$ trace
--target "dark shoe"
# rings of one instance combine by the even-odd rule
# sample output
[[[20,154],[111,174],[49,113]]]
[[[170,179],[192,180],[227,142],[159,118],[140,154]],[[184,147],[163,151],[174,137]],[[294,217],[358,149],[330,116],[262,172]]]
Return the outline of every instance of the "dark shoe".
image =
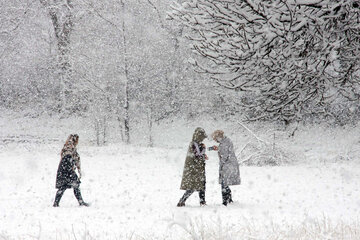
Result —
[[[222,204],[225,206],[227,206],[228,202],[226,201],[225,200]]]
[[[201,201],[203,202],[200,202],[200,206],[206,206],[207,205],[205,201]]]
[[[185,203],[183,202],[179,202],[177,205],[177,207],[184,207],[185,205]]]
[[[233,200],[231,198],[228,202],[229,204],[233,203]]]
[[[55,204],[54,202],[53,207],[59,207],[59,206],[56,202]]]
[[[85,202],[80,202],[79,205],[82,206],[88,207],[91,205]]]

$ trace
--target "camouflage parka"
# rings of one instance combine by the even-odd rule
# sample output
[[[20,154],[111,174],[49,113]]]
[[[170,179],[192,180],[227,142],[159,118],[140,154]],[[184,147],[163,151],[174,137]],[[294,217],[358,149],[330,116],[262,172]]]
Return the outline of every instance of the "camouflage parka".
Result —
[[[203,128],[196,128],[191,141],[188,148],[187,155],[185,161],[182,179],[180,189],[185,190],[197,190],[195,191],[205,190],[206,181],[205,170],[205,163],[206,157],[205,150],[206,150],[205,146],[202,142],[207,136]]]

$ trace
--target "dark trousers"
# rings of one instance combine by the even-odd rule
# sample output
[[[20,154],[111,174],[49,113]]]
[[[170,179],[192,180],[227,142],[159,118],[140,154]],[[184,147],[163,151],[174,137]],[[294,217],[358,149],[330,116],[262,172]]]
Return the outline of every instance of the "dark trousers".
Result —
[[[222,194],[223,204],[226,205],[231,202],[232,202],[231,190],[230,190],[229,186],[224,185],[224,183],[222,183],[221,186],[222,190]]]
[[[67,188],[66,186],[64,187],[59,188],[57,192],[55,197],[54,206],[58,206],[61,199],[64,193]],[[73,188],[74,194],[80,205],[81,204],[83,203],[83,201],[79,187],[75,187]]]
[[[186,191],[183,196],[180,200],[181,203],[185,203],[185,201],[196,191],[194,190],[186,190]],[[206,200],[205,202],[205,191],[203,190],[198,191],[199,193],[200,203],[205,204]]]

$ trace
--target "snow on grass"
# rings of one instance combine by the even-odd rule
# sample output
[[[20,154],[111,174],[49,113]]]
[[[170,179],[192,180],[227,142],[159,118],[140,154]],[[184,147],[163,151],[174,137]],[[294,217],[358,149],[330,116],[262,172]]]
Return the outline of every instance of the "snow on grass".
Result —
[[[108,143],[100,147],[95,146],[95,136],[91,120],[81,118],[57,119],[50,117],[32,118],[5,111],[0,120],[0,239],[196,239],[360,239],[359,227],[360,199],[359,185],[360,175],[360,128],[355,126],[340,127],[318,126],[300,126],[293,137],[289,137],[294,130],[294,126],[287,127],[258,123],[246,125],[248,130],[236,121],[186,121],[180,120],[155,124],[153,129],[155,144],[154,148],[145,147],[147,143],[146,127],[142,126],[132,129],[134,145],[126,146],[121,143],[118,129],[109,128]],[[206,168],[207,177],[206,206],[200,207],[197,193],[190,197],[183,209],[175,207],[183,192],[179,188],[187,147],[194,129],[201,125],[208,133],[221,128],[233,140],[240,162],[248,158],[252,151],[243,151],[245,146],[255,146],[258,156],[265,157],[267,153],[273,157],[272,148],[287,160],[281,166],[240,166],[242,185],[232,187],[234,204],[227,207],[221,206],[221,195],[218,181],[218,158],[216,152],[210,152]],[[56,190],[54,186],[60,151],[69,133],[78,133],[80,137],[79,152],[82,161],[83,175],[81,187],[84,200],[92,203],[90,208],[79,207],[71,189],[66,191],[57,209],[52,207]],[[259,139],[267,143],[266,149],[261,146]],[[205,140],[207,146],[214,145],[213,141]]]
[[[360,211],[359,189],[360,171],[359,165],[355,163],[319,163],[269,167],[241,167],[242,185],[232,188],[235,203],[227,207],[222,206],[220,188],[217,182],[217,153],[210,152],[207,167],[207,207],[199,207],[197,193],[190,197],[185,208],[177,208],[176,204],[183,193],[179,188],[186,149],[156,148],[144,148],[136,146],[112,145],[104,147],[85,146],[80,143],[79,148],[84,173],[81,188],[84,199],[92,204],[89,208],[79,207],[71,190],[65,192],[59,208],[52,208],[55,192],[55,177],[62,144],[38,144],[28,145],[24,149],[23,144],[9,145],[0,152],[1,169],[0,174],[0,237],[7,239],[187,239],[250,239],[307,239],[312,236],[318,239],[339,239],[334,236],[341,236],[345,239],[355,239],[359,237],[358,226],[358,218]]]

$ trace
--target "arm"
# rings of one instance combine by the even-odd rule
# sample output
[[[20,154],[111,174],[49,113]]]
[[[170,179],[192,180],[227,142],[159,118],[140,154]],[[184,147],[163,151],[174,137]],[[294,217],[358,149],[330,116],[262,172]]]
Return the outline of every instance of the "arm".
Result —
[[[220,144],[218,150],[220,163],[223,164],[227,162],[229,158],[230,152],[231,150],[229,145],[225,144]]]
[[[199,159],[202,160],[207,159],[207,157],[205,153],[205,145],[202,144],[200,145],[195,142],[194,142],[192,146],[192,150],[195,156],[195,159]]]
[[[77,169],[79,174],[79,178],[81,178],[82,173],[81,172],[81,166],[80,157],[78,153],[77,152],[76,150],[74,153],[75,168],[76,167]]]

